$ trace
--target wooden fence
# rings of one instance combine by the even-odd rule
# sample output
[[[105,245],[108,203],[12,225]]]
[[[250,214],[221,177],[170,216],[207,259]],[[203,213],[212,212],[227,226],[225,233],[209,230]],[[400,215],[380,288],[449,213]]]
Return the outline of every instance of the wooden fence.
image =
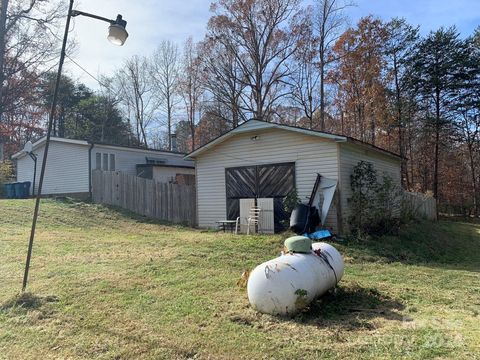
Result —
[[[424,218],[430,220],[437,220],[437,215],[436,202],[435,198],[420,193],[404,192],[402,202],[403,210],[410,214],[416,218]]]
[[[106,172],[95,169],[92,176],[92,197],[94,202],[104,204],[117,206],[145,216],[175,223],[180,223],[192,226],[196,226],[196,194],[194,185],[185,185],[162,183],[120,172]]]

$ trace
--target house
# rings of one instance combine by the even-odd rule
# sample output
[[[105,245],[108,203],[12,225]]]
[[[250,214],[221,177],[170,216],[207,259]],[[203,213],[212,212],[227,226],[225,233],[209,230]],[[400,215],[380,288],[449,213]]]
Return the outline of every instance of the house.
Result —
[[[199,227],[214,227],[217,221],[225,219],[234,219],[239,215],[240,199],[249,198],[273,198],[275,230],[282,229],[281,222],[289,219],[283,210],[283,202],[286,196],[295,189],[300,200],[306,202],[310,195],[318,172],[325,178],[337,180],[337,188],[335,196],[326,218],[326,226],[336,233],[348,232],[349,200],[352,195],[350,184],[350,176],[355,165],[362,160],[373,163],[379,174],[387,173],[400,187],[400,157],[393,153],[348,137],[301,128],[255,120],[250,120],[192,152],[187,157],[196,161],[195,175],[197,190],[197,218]]]
[[[87,197],[91,189],[91,174],[89,170],[119,171],[148,178],[155,179],[159,182],[172,182],[179,178],[194,177],[194,161],[184,159],[185,154],[176,152],[87,142],[83,140],[77,140],[55,137],[51,137],[44,182],[41,194],[49,195],[58,194],[80,197]],[[35,176],[35,187],[31,191],[35,191],[38,187],[39,178],[46,138],[44,137],[33,144],[32,148],[33,158],[23,150],[11,156],[16,163],[16,177],[19,182],[29,181],[33,183]],[[35,172],[34,159],[35,155],[37,159]]]

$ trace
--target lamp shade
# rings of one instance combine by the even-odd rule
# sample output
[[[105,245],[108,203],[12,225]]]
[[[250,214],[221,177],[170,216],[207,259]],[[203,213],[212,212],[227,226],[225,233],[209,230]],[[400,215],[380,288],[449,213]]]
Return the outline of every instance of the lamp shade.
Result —
[[[23,151],[26,153],[31,153],[33,149],[33,145],[31,141],[27,141],[25,145]]]
[[[112,43],[116,45],[122,46],[125,42],[128,36],[126,29],[122,26],[118,24],[113,24],[109,26],[107,39]]]

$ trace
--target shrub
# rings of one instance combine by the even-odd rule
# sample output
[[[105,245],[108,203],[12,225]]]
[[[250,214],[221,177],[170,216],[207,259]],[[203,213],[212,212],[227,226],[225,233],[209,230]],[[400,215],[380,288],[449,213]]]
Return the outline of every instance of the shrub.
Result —
[[[352,232],[357,235],[364,233],[374,235],[380,235],[397,232],[400,223],[399,216],[401,193],[400,189],[388,175],[384,174],[379,182],[377,172],[374,168],[372,163],[361,161],[354,168],[351,177],[351,181],[352,197],[350,201],[351,213],[349,221]]]
[[[283,207],[285,212],[289,214],[290,214],[297,205],[301,203],[301,202],[298,196],[296,189],[292,191],[284,198],[283,203]]]
[[[293,189],[283,200],[283,204],[282,202],[283,208],[283,212],[282,217],[284,218],[281,222],[282,226],[284,229],[288,229],[290,225],[290,220],[289,218],[293,210],[297,205],[301,203],[301,201],[296,190],[297,189]]]
[[[4,196],[3,191],[4,193],[4,189],[3,184],[13,181],[14,177],[14,171],[13,164],[11,161],[5,160],[7,161],[0,162],[0,196]]]

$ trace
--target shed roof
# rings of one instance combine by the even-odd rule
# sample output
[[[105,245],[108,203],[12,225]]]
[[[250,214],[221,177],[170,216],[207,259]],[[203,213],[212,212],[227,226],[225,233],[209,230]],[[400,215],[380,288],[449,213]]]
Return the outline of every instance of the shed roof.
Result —
[[[153,149],[121,145],[117,145],[99,142],[92,142],[84,140],[69,139],[60,137],[51,137],[50,140],[56,142],[88,146],[93,144],[94,145],[101,146],[107,148],[112,148],[144,152],[155,154],[165,154],[183,156],[186,154],[174,151]],[[42,146],[46,141],[46,137],[42,137],[32,145],[34,150]],[[21,158],[27,154],[22,150],[12,155],[12,159]]]
[[[317,137],[336,142],[347,142],[359,146],[366,147],[372,150],[400,159],[402,158],[397,154],[368,143],[346,136],[316,130],[312,130],[300,127],[273,123],[260,120],[253,119],[245,122],[233,129],[216,138],[199,148],[190,153],[185,157],[190,158],[195,158],[207,151],[222,143],[228,139],[239,134],[258,131],[261,130],[276,129],[280,129]]]

